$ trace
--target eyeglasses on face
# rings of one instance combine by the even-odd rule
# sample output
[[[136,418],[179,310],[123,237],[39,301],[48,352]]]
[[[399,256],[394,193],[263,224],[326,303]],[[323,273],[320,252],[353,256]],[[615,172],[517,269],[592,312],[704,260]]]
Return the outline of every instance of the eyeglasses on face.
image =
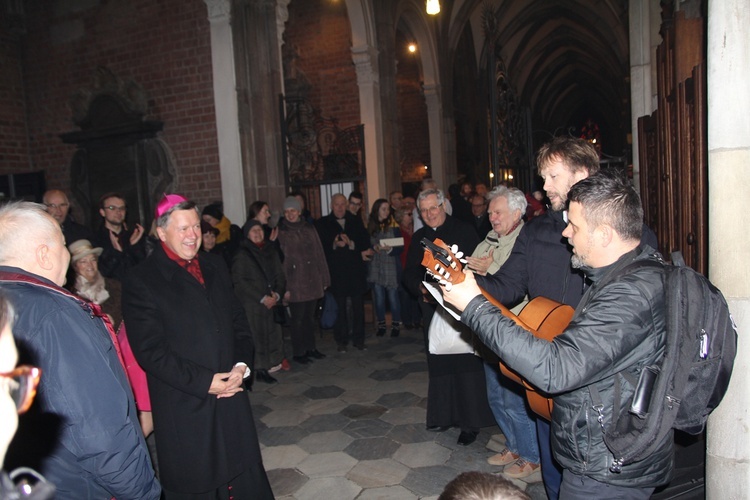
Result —
[[[349,204],[356,206],[361,206],[362,204],[362,202],[356,201],[349,201]]]
[[[441,205],[442,206],[442,202],[441,204],[427,208],[421,209],[419,209],[420,214],[424,215],[425,214],[429,212],[429,214],[433,215],[437,214],[440,209]]]
[[[0,377],[8,379],[8,392],[15,404],[19,415],[27,411],[33,402],[41,375],[41,370],[37,367],[22,365],[10,372],[0,374]]]
[[[105,209],[109,211],[115,211],[124,212],[128,209],[127,208],[126,206],[118,206],[110,205],[105,207]]]
[[[54,210],[59,209],[63,209],[67,207],[69,207],[69,203],[64,203],[56,204],[48,203],[44,205],[49,208]]]

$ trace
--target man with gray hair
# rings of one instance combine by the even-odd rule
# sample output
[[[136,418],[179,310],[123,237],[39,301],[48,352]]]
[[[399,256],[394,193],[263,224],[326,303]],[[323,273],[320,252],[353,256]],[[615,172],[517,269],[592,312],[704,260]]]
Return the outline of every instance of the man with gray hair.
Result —
[[[167,500],[178,499],[250,498],[270,500],[273,496],[263,465],[249,399],[243,392],[242,383],[254,358],[254,345],[244,309],[234,293],[229,272],[220,256],[198,252],[202,239],[201,221],[196,204],[179,195],[164,195],[157,206],[155,217],[160,243],[146,260],[129,271],[123,287],[123,311],[129,340],[135,356],[147,375],[152,407],[160,474]]]
[[[504,376],[499,369],[499,357],[487,348],[480,351],[483,358],[489,404],[496,421],[506,439],[504,449],[487,460],[492,465],[505,466],[503,472],[506,476],[519,479],[527,477],[539,469],[540,455],[535,420],[527,407],[525,392],[520,385]],[[489,202],[489,217],[493,228],[467,259],[468,267],[478,274],[483,275],[495,273],[509,257],[516,240],[524,225],[522,217],[526,209],[527,203],[524,193],[515,188],[509,188],[499,185],[488,194]],[[512,309],[513,314],[519,314],[528,301],[524,300]]]
[[[429,190],[439,190],[437,183],[433,178],[427,177],[422,180],[420,184],[420,193]],[[423,227],[423,221],[420,215],[418,204],[418,202],[413,209],[413,216],[414,232]],[[451,215],[453,214],[453,208],[449,199],[443,199],[443,208],[446,214]]]
[[[70,259],[59,222],[46,212],[44,206],[27,202],[12,202],[0,208],[0,283],[16,305],[17,315],[14,332],[22,363],[40,366],[42,374],[37,405],[24,418],[6,463],[18,462],[38,468],[57,489],[58,498],[131,498],[158,499],[161,492],[138,421],[136,408],[112,325],[98,306],[79,298],[62,288]]]

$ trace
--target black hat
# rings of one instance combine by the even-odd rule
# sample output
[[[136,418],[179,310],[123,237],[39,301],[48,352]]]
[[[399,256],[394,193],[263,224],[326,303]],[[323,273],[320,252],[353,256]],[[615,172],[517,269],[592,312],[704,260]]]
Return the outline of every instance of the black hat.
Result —
[[[220,230],[214,227],[209,223],[203,220],[201,220],[201,234],[206,234],[210,232],[212,232],[215,236],[219,236]]]
[[[250,229],[254,227],[255,226],[261,226],[261,224],[258,220],[254,219],[248,219],[245,223],[242,228],[243,235],[247,240]]]
[[[202,211],[201,215],[208,215],[220,221],[223,219],[224,215],[220,203],[213,203],[204,207]]]

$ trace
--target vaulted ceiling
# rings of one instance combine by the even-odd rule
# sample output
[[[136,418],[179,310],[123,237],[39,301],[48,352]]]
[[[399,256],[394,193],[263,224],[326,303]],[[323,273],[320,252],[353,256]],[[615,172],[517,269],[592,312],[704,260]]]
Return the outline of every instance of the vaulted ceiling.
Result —
[[[450,40],[457,40],[468,23],[471,27],[477,52],[486,50],[483,22],[488,6],[494,14],[497,37],[495,43],[504,62],[511,85],[523,105],[530,107],[534,127],[552,133],[557,129],[581,124],[587,118],[592,117],[607,132],[623,140],[630,127],[629,47],[627,0],[443,0],[439,23],[441,31],[448,34],[449,46],[456,47]]]

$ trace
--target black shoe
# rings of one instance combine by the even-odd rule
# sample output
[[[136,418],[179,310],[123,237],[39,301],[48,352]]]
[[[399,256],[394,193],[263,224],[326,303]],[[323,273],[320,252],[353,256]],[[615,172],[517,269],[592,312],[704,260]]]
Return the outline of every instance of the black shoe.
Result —
[[[307,355],[304,355],[300,356],[292,356],[294,357],[292,359],[296,362],[300,364],[308,364],[312,362],[312,361]]]
[[[338,345],[337,350],[337,352],[341,353],[345,353],[347,352],[347,348],[346,345]]]
[[[360,350],[361,351],[367,351],[368,349],[366,345],[362,344],[363,345],[355,345],[356,349]]]
[[[478,432],[474,431],[461,431],[461,432],[456,443],[463,446],[467,446],[473,443],[477,439]]]
[[[376,332],[376,336],[380,337],[385,335],[386,331],[386,323],[384,322],[378,322],[378,327]]]
[[[393,337],[398,337],[400,334],[400,329],[395,327],[391,329],[390,336]]]
[[[322,359],[326,357],[327,356],[316,349],[312,350],[307,351],[306,356],[309,358]]]
[[[448,430],[452,427],[450,426],[442,426],[435,425],[431,426],[426,426],[425,429],[430,432],[443,432]]]
[[[265,370],[258,370],[255,372],[256,380],[259,381],[270,384],[277,383],[278,381],[277,379],[272,376]]]

